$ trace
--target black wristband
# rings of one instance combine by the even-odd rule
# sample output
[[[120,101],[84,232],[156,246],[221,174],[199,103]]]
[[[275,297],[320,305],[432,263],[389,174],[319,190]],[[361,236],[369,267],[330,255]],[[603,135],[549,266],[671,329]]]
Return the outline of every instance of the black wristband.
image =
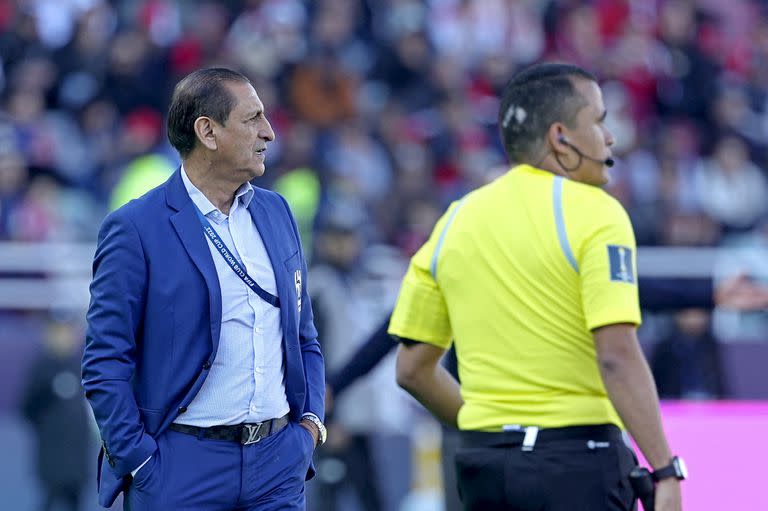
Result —
[[[653,481],[657,483],[665,479],[673,477],[680,481],[687,479],[687,470],[684,461],[679,456],[674,456],[669,465],[658,469],[652,472],[651,475]]]

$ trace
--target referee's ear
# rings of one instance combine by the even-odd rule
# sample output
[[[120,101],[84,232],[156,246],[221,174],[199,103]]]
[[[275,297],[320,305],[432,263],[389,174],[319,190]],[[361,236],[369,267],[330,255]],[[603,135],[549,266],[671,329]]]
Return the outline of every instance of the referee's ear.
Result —
[[[570,151],[570,142],[568,136],[568,129],[562,122],[553,122],[547,131],[546,138],[555,155],[562,157],[567,156]]]

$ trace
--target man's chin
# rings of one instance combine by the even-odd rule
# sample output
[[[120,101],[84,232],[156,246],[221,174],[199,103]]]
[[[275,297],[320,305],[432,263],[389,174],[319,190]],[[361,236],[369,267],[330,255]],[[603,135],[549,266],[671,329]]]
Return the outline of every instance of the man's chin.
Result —
[[[600,179],[599,183],[596,183],[596,186],[598,186],[602,188],[607,186],[610,182],[611,180],[611,176],[608,168],[604,166],[603,170],[600,175]]]
[[[250,169],[251,179],[252,179],[263,176],[265,172],[265,166],[266,165],[262,164],[261,165],[257,165]]]

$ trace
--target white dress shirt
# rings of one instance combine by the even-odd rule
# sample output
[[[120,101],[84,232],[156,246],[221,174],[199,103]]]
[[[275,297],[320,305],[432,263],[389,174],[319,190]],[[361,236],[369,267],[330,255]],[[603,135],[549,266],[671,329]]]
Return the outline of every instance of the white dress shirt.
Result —
[[[175,423],[203,427],[259,422],[283,416],[290,411],[285,389],[283,359],[283,336],[279,309],[265,302],[238,277],[206,236],[221,288],[222,307],[221,332],[217,354],[205,382],[185,412],[176,419]],[[204,214],[227,247],[245,267],[247,272],[265,291],[277,296],[275,275],[262,239],[247,208],[255,193],[251,185],[247,182],[238,189],[228,216],[223,214],[191,183],[182,165],[181,174],[185,187],[196,207]]]

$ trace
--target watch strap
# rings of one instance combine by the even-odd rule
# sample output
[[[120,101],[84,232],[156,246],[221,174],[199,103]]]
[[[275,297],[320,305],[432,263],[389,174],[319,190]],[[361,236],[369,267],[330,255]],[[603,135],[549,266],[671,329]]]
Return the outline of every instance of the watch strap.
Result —
[[[672,477],[677,477],[677,474],[675,468],[672,464],[670,464],[654,471],[650,474],[654,482],[658,482],[665,479]]]
[[[679,480],[685,480],[685,475],[680,472],[680,468],[678,466],[678,457],[673,457],[671,461],[668,465],[655,470],[651,473],[651,477],[654,482],[659,482],[665,479],[673,477]]]

